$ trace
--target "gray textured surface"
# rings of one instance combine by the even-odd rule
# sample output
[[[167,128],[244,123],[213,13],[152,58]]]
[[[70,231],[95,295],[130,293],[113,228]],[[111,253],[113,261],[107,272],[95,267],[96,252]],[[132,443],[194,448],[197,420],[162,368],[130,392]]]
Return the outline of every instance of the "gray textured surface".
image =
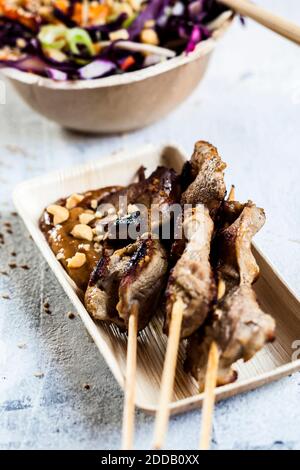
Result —
[[[134,146],[151,141],[175,141],[191,151],[194,140],[204,138],[216,144],[229,165],[226,181],[236,183],[238,197],[242,199],[250,197],[265,208],[268,216],[267,224],[258,238],[258,243],[291,286],[299,295],[300,227],[299,195],[300,101],[300,77],[299,48],[249,21],[247,28],[242,30],[238,20],[219,46],[205,80],[189,100],[164,121],[134,134],[101,138],[76,135],[62,130],[31,112],[8,87],[7,105],[0,105],[0,230],[6,243],[0,247],[0,448],[26,449],[33,448],[87,448],[111,449],[119,447],[122,412],[122,394],[106,365],[78,318],[71,320],[66,315],[72,308],[58,284],[39,254],[20,220],[12,214],[11,190],[17,182],[53,169],[79,163],[125,146]],[[276,383],[218,404],[214,415],[214,448],[255,449],[300,448],[300,373]],[[196,411],[171,420],[167,443],[167,448],[192,449],[197,445],[200,413]],[[268,6],[300,23],[300,0],[260,0],[260,4]],[[153,420],[142,413],[137,413],[136,447],[150,448]],[[49,301],[51,314],[44,313],[43,302]],[[12,233],[7,233],[6,221],[12,224]],[[10,268],[8,263],[16,263],[18,268]],[[90,391],[83,387],[84,383],[90,384]],[[29,265],[28,271],[18,266]]]

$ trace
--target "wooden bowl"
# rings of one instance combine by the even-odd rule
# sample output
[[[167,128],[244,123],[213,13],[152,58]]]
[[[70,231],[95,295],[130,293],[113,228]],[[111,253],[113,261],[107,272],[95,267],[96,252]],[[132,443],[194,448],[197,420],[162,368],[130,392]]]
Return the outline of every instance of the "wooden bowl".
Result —
[[[92,80],[59,82],[29,73],[10,68],[6,68],[1,71],[9,80],[19,94],[30,107],[45,117],[68,129],[92,133],[110,133],[131,131],[149,125],[170,112],[190,95],[203,77],[218,38],[226,31],[232,21],[233,15],[232,11],[226,11],[215,20],[212,25],[214,31],[211,38],[200,43],[193,52],[187,55],[183,54],[159,64],[134,72]]]

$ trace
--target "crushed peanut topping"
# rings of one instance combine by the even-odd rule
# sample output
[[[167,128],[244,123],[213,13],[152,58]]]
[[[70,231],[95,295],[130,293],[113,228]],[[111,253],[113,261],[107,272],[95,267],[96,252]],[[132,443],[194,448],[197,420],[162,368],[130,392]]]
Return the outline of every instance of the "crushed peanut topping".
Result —
[[[114,31],[110,33],[109,32],[109,37],[111,41],[122,40],[128,40],[129,38],[129,34],[127,30],[125,29],[119,29],[121,30]]]
[[[86,262],[86,256],[84,253],[78,252],[71,258],[68,258],[67,260],[67,264],[68,268],[79,268],[83,266]]]
[[[79,215],[79,219],[81,225],[82,224],[88,225],[95,217],[94,214],[84,213],[83,213]]]
[[[151,19],[149,20],[148,20],[144,23],[144,27],[148,29],[149,28],[153,28],[155,25],[155,20]]]
[[[95,237],[94,235],[94,240],[95,242],[99,242],[103,240],[104,239],[104,235],[96,235]]]
[[[141,42],[143,43],[157,46],[159,44],[159,40],[156,32],[152,29],[143,29],[140,35]]]
[[[99,243],[95,242],[94,245],[94,250],[99,253],[103,252],[102,251],[102,247]]]
[[[82,239],[90,241],[94,240],[93,239],[93,232],[90,226],[89,226],[85,224],[78,224],[74,226],[72,232],[71,230],[71,235],[75,237],[75,238]]]
[[[90,203],[92,209],[97,209],[98,203],[99,202],[95,199],[92,199]]]
[[[69,210],[64,207],[59,205],[53,204],[51,205],[49,205],[46,210],[49,214],[53,215],[53,224],[55,225],[60,224],[68,220],[69,216]]]
[[[76,193],[73,193],[68,199],[67,197],[66,204],[66,208],[68,209],[72,209],[78,205],[84,198],[84,196]]]
[[[78,245],[78,249],[83,249],[81,250],[89,251],[90,249],[90,244],[82,244],[84,243]]]
[[[61,260],[65,258],[65,257],[64,253],[60,252],[58,254],[57,252],[56,258],[57,260]]]

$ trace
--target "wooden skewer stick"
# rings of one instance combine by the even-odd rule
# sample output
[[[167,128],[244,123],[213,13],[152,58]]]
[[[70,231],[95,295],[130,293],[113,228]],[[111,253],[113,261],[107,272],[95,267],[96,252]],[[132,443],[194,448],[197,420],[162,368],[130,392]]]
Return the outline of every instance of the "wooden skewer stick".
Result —
[[[203,417],[199,448],[201,450],[208,450],[210,446],[212,429],[213,413],[215,401],[215,393],[217,382],[217,377],[219,362],[219,348],[214,340],[211,344],[208,357],[207,369],[205,379],[204,399],[203,406]],[[218,285],[217,297],[219,301],[224,295],[226,290],[226,286],[224,280],[220,278]],[[229,193],[233,195],[234,191],[234,185]]]
[[[231,9],[244,16],[247,16],[257,22],[275,32],[299,45],[300,43],[300,26],[267,10],[256,4],[248,0],[219,0],[219,2],[227,6]]]
[[[214,340],[211,344],[208,359],[207,369],[205,379],[205,387],[203,407],[203,417],[199,449],[202,450],[208,450],[210,446],[212,429],[213,413],[215,401],[215,391],[217,383],[217,377],[219,361],[219,353],[218,346]]]
[[[137,351],[137,335],[138,313],[138,303],[133,303],[129,319],[128,328],[127,362],[126,365],[125,394],[122,436],[122,450],[131,450],[133,446],[134,424],[135,401],[136,385],[136,373]]]
[[[201,450],[209,450],[211,439],[213,415],[215,400],[215,393],[217,382],[217,376],[219,364],[219,356],[220,358],[219,348],[214,340],[211,344],[208,359],[207,369],[205,379],[204,399],[203,406],[203,417],[199,448]],[[218,284],[217,300],[219,300],[224,296],[226,289],[226,285],[223,279],[220,278]],[[228,197],[228,201],[235,201],[235,186],[232,184]]]
[[[173,306],[170,325],[167,347],[162,376],[160,397],[156,417],[154,435],[154,440],[153,449],[160,449],[163,445],[167,430],[170,411],[169,408],[169,403],[171,402],[172,398],[176,368],[180,338],[181,327],[183,315],[184,305],[182,299],[178,299]]]
[[[235,199],[235,186],[233,185],[231,185],[231,187],[228,197],[228,199],[226,200],[230,201],[234,201]]]

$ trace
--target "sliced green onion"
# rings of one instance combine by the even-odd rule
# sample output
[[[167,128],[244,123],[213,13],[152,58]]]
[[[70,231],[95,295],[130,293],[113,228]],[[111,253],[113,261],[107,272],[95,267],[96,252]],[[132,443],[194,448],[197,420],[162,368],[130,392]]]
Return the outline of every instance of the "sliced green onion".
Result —
[[[125,29],[129,28],[138,15],[136,14],[134,14],[134,15],[130,17],[125,20],[124,21],[122,25],[122,28],[126,28]]]
[[[48,48],[52,48],[60,50],[64,48],[66,44],[66,35],[68,30],[65,26],[61,25],[46,25],[42,26],[38,35],[38,38],[42,46]]]
[[[106,22],[109,23],[114,21],[118,19],[119,15],[120,14],[111,14],[113,15],[109,15],[107,18]]]
[[[94,55],[94,48],[93,43],[90,36],[89,36],[88,32],[81,28],[72,28],[68,30],[67,31],[67,39],[68,45],[70,49],[73,54],[80,54],[80,51],[78,47],[80,45],[84,45],[90,54],[90,55]]]

